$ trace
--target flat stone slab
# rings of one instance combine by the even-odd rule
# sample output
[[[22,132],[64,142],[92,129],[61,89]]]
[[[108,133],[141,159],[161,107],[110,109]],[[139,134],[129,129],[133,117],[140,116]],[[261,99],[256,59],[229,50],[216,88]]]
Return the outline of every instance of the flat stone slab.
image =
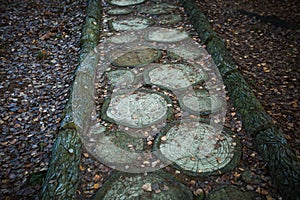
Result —
[[[182,19],[183,18],[179,15],[175,14],[174,15],[170,14],[172,15],[160,15],[158,18],[159,23],[163,25],[168,24],[170,25],[173,24],[180,22]]]
[[[107,118],[119,125],[121,125],[133,128],[139,128],[148,127],[156,123],[164,121],[167,117],[169,110],[168,103],[169,105],[170,100],[166,100],[167,97],[163,96],[158,93],[151,93],[144,91],[136,91],[132,93],[127,93],[118,95],[114,95],[109,102],[109,104],[107,107],[108,101],[103,105],[103,112],[107,117],[103,116],[102,118]]]
[[[150,41],[160,42],[164,42],[168,43],[173,42],[178,42],[183,40],[189,38],[189,36],[187,32],[177,30],[173,29],[151,29],[153,30],[149,30],[146,35],[146,39]]]
[[[135,199],[174,200],[192,200],[193,196],[190,190],[185,186],[179,182],[174,179],[171,175],[161,171],[154,173],[150,173],[146,176],[139,174],[129,174],[119,173],[115,174],[106,182],[96,195],[94,199],[97,200],[110,200],[114,199],[119,200],[124,199]]]
[[[113,84],[115,86],[121,86],[132,85],[130,84],[134,83],[135,77],[133,73],[131,71],[127,70],[113,70],[115,71],[111,71],[106,74],[108,79],[109,83]]]
[[[114,65],[120,67],[133,67],[145,65],[150,63],[156,60],[161,57],[161,52],[157,49],[149,47],[139,47],[131,51],[126,52],[118,56],[117,57],[112,63]]]
[[[152,20],[146,18],[138,17],[129,17],[129,18],[110,20],[109,19],[108,24],[109,28],[115,31],[131,31],[144,29],[150,26],[154,23]]]
[[[141,12],[139,13],[150,14],[154,15],[167,14],[173,12],[177,9],[177,7],[169,4],[163,3],[159,4],[158,4],[151,6],[149,6],[145,7],[147,6],[142,7],[139,11]]]
[[[187,88],[192,85],[196,83],[203,82],[207,79],[207,74],[199,69],[197,70],[198,72],[192,68],[192,66],[181,64],[152,64],[153,67],[148,70],[144,74],[145,82],[149,84],[157,85],[171,90],[178,90]]]
[[[92,149],[93,155],[95,155],[101,162],[119,169],[125,167],[123,166],[129,165],[135,162],[140,155],[140,154],[145,148],[145,139],[136,137],[130,135],[125,132],[118,131],[116,132],[108,132],[98,136],[98,140],[93,145]]]
[[[238,164],[241,154],[239,141],[232,136],[227,130],[220,133],[216,132],[214,127],[208,124],[197,121],[188,121],[184,122],[173,123],[163,130],[159,135],[155,141],[155,146],[161,153],[164,158],[174,163],[173,166],[190,175],[201,176],[214,174],[218,175],[225,172],[233,169]]]
[[[168,51],[170,57],[175,59],[182,58],[189,60],[193,60],[198,61],[204,56],[202,55],[206,55],[206,54],[200,46],[196,46],[195,44],[191,44],[187,43],[189,44],[184,44],[180,46],[172,48],[171,47]]]
[[[222,199],[239,200],[246,200],[261,199],[266,199],[264,198],[253,191],[243,191],[240,189],[234,186],[229,185],[227,186],[226,186],[215,189],[207,195],[207,200],[218,200]]]
[[[139,38],[136,35],[127,33],[125,33],[121,35],[117,35],[111,36],[112,37],[108,38],[108,42],[113,42],[111,43],[119,44],[130,43],[135,41]]]
[[[134,11],[128,8],[114,8],[116,9],[112,9],[108,10],[107,14],[112,15],[122,15],[129,14],[133,12]]]
[[[197,115],[206,114],[210,114],[220,110],[221,109],[223,105],[221,100],[215,96],[210,96],[207,90],[194,90],[189,94],[182,95],[179,99],[179,102],[182,109],[188,111],[193,114]]]
[[[109,0],[108,2],[113,5],[122,6],[130,6],[138,4],[145,2],[145,0]]]

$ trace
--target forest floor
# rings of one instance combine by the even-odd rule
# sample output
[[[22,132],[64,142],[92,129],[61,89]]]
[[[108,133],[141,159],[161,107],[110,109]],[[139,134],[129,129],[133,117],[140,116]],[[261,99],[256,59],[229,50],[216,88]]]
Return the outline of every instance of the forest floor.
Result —
[[[300,38],[300,4],[296,1],[286,1],[288,2],[269,0],[260,1],[244,0],[232,1],[212,0],[214,1],[205,0],[203,1],[197,1],[200,8],[210,21],[215,31],[225,42],[227,48],[231,53],[240,70],[244,77],[251,86],[255,94],[269,114],[284,132],[284,136],[295,151],[298,157],[300,156],[300,120],[299,97],[300,83],[299,79],[300,71],[300,58],[299,54]]]
[[[68,100],[68,94],[73,78],[73,74],[77,64],[79,52],[81,28],[85,15],[86,1],[69,1],[48,3],[43,1],[25,1],[16,2],[8,1],[0,5],[1,14],[0,25],[0,116],[0,199],[32,199],[40,191],[41,183],[39,177],[43,177],[48,168],[53,143],[63,115],[63,110]],[[214,29],[225,42],[240,70],[267,111],[284,132],[285,137],[298,156],[300,156],[300,146],[299,78],[300,6],[295,2],[283,3],[279,1],[266,0],[262,1],[207,1],[198,2],[200,9],[206,14]],[[82,169],[84,176],[81,185],[81,192],[86,191],[85,186],[96,191],[109,173],[109,169],[90,158],[88,154],[84,152]],[[270,198],[276,199],[276,189],[264,190],[259,191]],[[257,186],[245,185],[247,189],[257,189]],[[97,174],[94,169],[98,169],[101,173]]]

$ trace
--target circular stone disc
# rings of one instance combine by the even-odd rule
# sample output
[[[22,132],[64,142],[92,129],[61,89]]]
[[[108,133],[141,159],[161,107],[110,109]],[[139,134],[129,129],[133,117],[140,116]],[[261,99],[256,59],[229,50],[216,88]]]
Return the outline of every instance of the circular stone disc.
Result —
[[[154,93],[150,93],[138,91],[138,92],[131,94],[118,95],[113,97],[112,98],[106,112],[107,116],[108,117],[114,120],[117,124],[134,128],[140,128],[147,127],[151,125],[164,120],[167,116],[168,109],[167,104],[168,104],[164,97],[158,94]]]
[[[141,48],[137,49],[124,53],[123,55],[119,56],[114,60],[112,64],[116,66],[123,67],[132,67],[145,65],[150,63],[160,58],[161,54],[159,50],[157,49],[152,48],[148,47],[139,47]]]
[[[95,200],[110,200],[114,199],[119,200],[123,199],[130,200],[142,199],[163,200],[192,200],[193,196],[190,190],[185,186],[176,180],[170,175],[160,171],[155,173],[150,173],[146,176],[139,174],[130,174],[118,173],[113,175],[103,186],[96,195]]]
[[[164,25],[165,24],[172,24],[180,22],[182,19],[183,18],[179,15],[160,15],[158,18],[159,23]]]
[[[108,79],[113,85],[118,86],[125,85],[129,85],[133,83],[135,78],[133,73],[131,71],[127,70],[114,70],[116,71],[111,71],[107,73],[107,77]]]
[[[116,9],[112,9],[108,10],[107,14],[112,15],[123,15],[128,14],[133,12],[131,9],[127,8],[114,8]]]
[[[140,155],[139,153],[143,151],[145,147],[145,142],[142,138],[134,137],[124,132],[109,132],[101,135],[93,147],[93,152],[96,157],[100,159],[102,163],[108,164],[112,166],[118,165],[114,167],[121,167],[124,165],[133,164]]]
[[[147,32],[146,39],[150,41],[163,42],[178,42],[185,39],[189,38],[189,37],[188,33],[172,29],[155,29]]]
[[[195,44],[191,45],[192,44],[183,44],[183,45],[173,48],[169,49],[169,54],[171,58],[176,58],[174,59],[183,58],[188,60],[193,59],[199,58],[198,59],[200,60],[203,54],[205,55],[205,54],[201,48],[201,47],[198,48]]]
[[[208,200],[216,200],[223,199],[240,200],[251,200],[255,199],[260,196],[255,192],[253,191],[243,191],[240,189],[234,186],[229,185],[227,186],[221,187],[214,190],[208,194],[207,199]],[[261,199],[260,197],[259,199]]]
[[[142,7],[140,10],[141,13],[147,14],[151,14],[155,15],[164,14],[170,13],[176,10],[177,8],[178,7],[169,4],[163,3],[161,4],[157,4],[152,6],[146,7]]]
[[[120,44],[129,43],[133,42],[138,39],[136,35],[130,34],[125,34],[125,33],[121,35],[115,35],[109,38],[108,37],[108,41],[116,44]]]
[[[144,74],[145,80],[147,83],[157,85],[173,90],[184,89],[196,83],[203,82],[207,79],[207,76],[204,72],[196,74],[192,68],[191,66],[180,64],[165,64],[161,65],[158,65],[158,67],[155,67],[149,70]]]
[[[206,94],[203,94],[203,91],[193,91],[193,94],[185,95],[179,99],[180,106],[184,109],[187,110],[193,114],[199,115],[197,114],[208,114],[213,113],[221,109],[222,107],[222,102],[217,97],[213,96],[209,96],[209,94],[206,90]]]
[[[188,121],[186,122],[178,123],[170,127],[165,131],[162,132],[156,140],[156,146],[164,158],[170,161],[174,162],[174,166],[191,175],[203,175],[218,174],[232,169],[237,165],[241,154],[239,147],[239,143],[225,131],[219,134],[216,133],[214,127],[208,124],[198,122]]]
[[[139,4],[145,2],[145,0],[110,0],[109,3],[113,5],[122,6],[129,6]]]
[[[117,31],[132,31],[137,30],[144,29],[152,25],[153,23],[153,21],[149,19],[140,17],[129,17],[131,18],[124,19],[110,20],[108,23],[109,27],[114,30]]]

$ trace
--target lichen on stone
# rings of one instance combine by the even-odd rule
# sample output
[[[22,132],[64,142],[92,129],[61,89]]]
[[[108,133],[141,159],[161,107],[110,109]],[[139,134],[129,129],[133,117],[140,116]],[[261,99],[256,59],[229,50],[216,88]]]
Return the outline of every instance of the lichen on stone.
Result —
[[[156,93],[150,93],[139,91],[132,93],[128,93],[113,95],[111,99],[107,108],[103,108],[106,115],[110,119],[119,125],[127,126],[133,128],[141,128],[150,126],[153,124],[161,122],[165,120],[168,114],[168,103],[164,97]]]
[[[122,6],[130,6],[138,4],[145,2],[145,0],[109,0],[109,3],[113,5]]]
[[[212,174],[218,174],[230,170],[236,166],[239,160],[241,153],[238,140],[226,131],[219,132],[211,125],[197,121],[187,121],[183,122],[178,122],[168,126],[159,136],[156,140],[156,147],[160,151],[163,158],[173,162],[173,166],[191,175],[200,175],[200,176]]]
[[[153,23],[153,21],[149,19],[140,17],[127,17],[129,18],[117,19],[113,20],[109,20],[108,24],[110,29],[117,31],[132,31],[137,30],[144,29],[152,25]]]
[[[153,67],[149,70],[145,72],[144,76],[147,83],[164,87],[165,88],[172,90],[176,90],[185,89],[191,86],[196,83],[203,82],[207,79],[207,74],[199,69],[195,70],[192,66],[183,64],[153,64]]]
[[[162,28],[158,29],[151,29],[147,31],[146,35],[146,39],[150,41],[160,42],[164,42],[168,43],[173,42],[178,42],[183,40],[189,38],[189,36],[187,32],[181,31],[174,29],[167,29]]]

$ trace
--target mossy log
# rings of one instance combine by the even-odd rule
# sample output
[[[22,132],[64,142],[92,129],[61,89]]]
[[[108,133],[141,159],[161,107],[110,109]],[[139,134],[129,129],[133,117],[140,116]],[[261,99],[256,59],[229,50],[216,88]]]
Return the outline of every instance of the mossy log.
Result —
[[[181,2],[199,36],[203,43],[207,45],[207,49],[219,69],[231,100],[233,104],[236,108],[245,128],[246,132],[254,138],[255,144],[259,153],[268,164],[268,168],[272,176],[273,181],[280,190],[285,199],[300,199],[300,193],[296,191],[300,188],[300,161],[291,149],[283,136],[282,130],[278,129],[255,96],[251,89],[237,69],[235,64],[230,54],[226,49],[222,41],[214,32],[205,16],[197,7],[196,3],[192,0],[181,0]]]
[[[69,100],[65,109],[65,115],[52,150],[52,156],[49,168],[42,188],[41,199],[45,200],[60,199],[66,200],[71,199],[75,199],[76,195],[77,186],[79,182],[80,174],[79,166],[80,162],[82,144],[79,136],[78,131],[84,123],[78,123],[84,121],[88,113],[84,112],[80,115],[76,115],[73,109],[74,96],[73,93],[79,94],[79,92],[73,84],[70,94]],[[83,28],[81,40],[81,51],[79,61],[80,63],[76,71],[76,76],[83,77],[83,74],[87,73],[87,76],[93,79],[93,75],[88,73],[94,73],[94,70],[90,70],[99,62],[95,58],[95,54],[94,50],[98,43],[100,26],[101,8],[99,0],[90,0],[86,11],[87,15]],[[84,82],[84,78],[78,82]],[[94,85],[94,81],[90,82]],[[90,60],[89,57],[93,54]]]

